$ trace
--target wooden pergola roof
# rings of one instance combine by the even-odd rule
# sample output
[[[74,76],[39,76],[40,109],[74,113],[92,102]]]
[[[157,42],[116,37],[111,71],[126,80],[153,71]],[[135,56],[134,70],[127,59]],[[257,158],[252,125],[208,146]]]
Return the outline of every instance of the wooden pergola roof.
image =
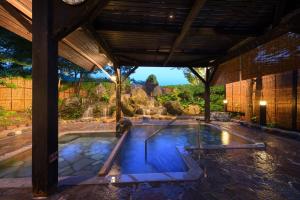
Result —
[[[100,4],[99,8],[90,13],[90,17],[81,17],[84,21],[79,28],[62,39],[59,44],[59,55],[88,70],[92,70],[96,66],[101,67],[111,62],[121,66],[151,66],[198,67],[211,65],[215,66],[242,52],[258,45],[298,27],[299,22],[295,22],[299,15],[294,15],[282,24],[282,20],[296,11],[300,6],[300,1],[270,0],[254,0],[250,1],[240,0],[163,0],[150,1],[142,0],[111,0],[107,1],[94,1]],[[0,25],[5,28],[31,41],[31,23],[32,15],[31,0],[3,0],[0,6]],[[271,37],[260,38],[271,33]]]

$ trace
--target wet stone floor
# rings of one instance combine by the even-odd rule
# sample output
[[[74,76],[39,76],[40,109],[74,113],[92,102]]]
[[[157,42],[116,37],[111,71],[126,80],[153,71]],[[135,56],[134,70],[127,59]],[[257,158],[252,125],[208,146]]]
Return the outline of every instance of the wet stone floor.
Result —
[[[59,188],[58,192],[48,199],[61,200],[93,199],[110,200],[115,200],[119,199],[130,200],[136,199],[137,200],[200,200],[204,199],[211,200],[250,200],[254,199],[269,200],[300,200],[300,142],[293,140],[264,133],[258,130],[246,128],[232,123],[225,123],[224,126],[231,130],[260,141],[265,142],[267,146],[266,151],[250,150],[243,150],[211,151],[195,153],[193,155],[205,172],[204,176],[201,180],[193,182],[177,183],[146,183],[130,185],[110,185],[106,186],[100,185],[76,186]],[[31,199],[31,188],[26,189],[0,189],[0,199],[10,200],[11,199]]]
[[[98,173],[103,164],[106,160],[113,148],[117,141],[116,137],[80,137],[76,135],[67,135],[62,137],[59,146],[59,176],[93,176]],[[32,166],[31,151],[26,151],[28,152],[23,153],[0,164],[0,178],[14,178],[31,177]]]

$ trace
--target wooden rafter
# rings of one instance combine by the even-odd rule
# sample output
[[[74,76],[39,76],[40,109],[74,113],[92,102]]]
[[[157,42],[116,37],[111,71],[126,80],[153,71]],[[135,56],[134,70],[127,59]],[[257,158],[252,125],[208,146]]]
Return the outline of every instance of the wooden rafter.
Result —
[[[32,24],[31,23],[32,17],[31,8],[26,7],[22,2],[13,0],[7,0],[10,5],[6,5],[8,6],[2,5],[5,6],[4,8],[8,8],[6,10],[21,23],[31,32],[31,28]],[[114,82],[114,78],[113,80],[111,76],[105,69],[104,71],[103,67],[99,64],[93,59],[83,51],[75,45],[66,39],[63,39],[62,42],[71,48],[79,54],[95,65],[100,69]],[[12,10],[14,9],[10,6],[13,6],[16,10]],[[21,13],[25,14],[27,16],[26,17],[23,15]],[[21,12],[17,12],[17,10],[20,11]]]
[[[198,15],[200,11],[203,7],[206,1],[207,0],[196,0],[196,1],[193,6],[192,9],[189,14],[184,23],[180,33],[173,44],[171,49],[170,53],[167,58],[164,62],[163,65],[166,66],[172,57],[174,53],[174,52],[182,42],[189,31],[195,19]]]
[[[70,6],[67,5],[60,0],[55,0],[56,15],[54,17],[54,30],[57,38],[60,39],[65,37],[76,29],[84,24],[88,23],[89,21],[94,19],[102,10],[107,4],[109,0],[91,0],[87,1],[81,5],[79,6],[75,6],[71,9],[70,10]]]
[[[198,80],[201,80],[203,84],[206,84],[206,80],[192,67],[188,67],[193,74],[198,78],[200,79]]]
[[[103,69],[104,68],[93,59],[85,53],[79,48],[65,38],[65,39],[62,40],[63,42],[73,49],[80,54],[85,58],[91,62],[104,72],[110,79],[113,82],[115,82],[114,78],[112,78],[112,77],[107,71]]]
[[[131,69],[128,73],[124,75],[123,80],[123,81],[127,80],[129,76],[135,72],[138,68],[138,66],[135,66],[135,67]]]
[[[1,4],[6,11],[15,19],[19,22],[25,27],[27,31],[31,33],[32,31],[32,25],[30,19],[29,19],[20,12],[13,7],[12,5],[7,2],[4,2]]]
[[[143,26],[142,26],[138,24],[132,24],[109,23],[105,24],[96,24],[94,28],[98,31],[122,31],[127,32],[146,33],[150,33],[173,34],[177,34],[182,30],[176,26],[172,25],[159,25],[155,24],[155,25],[151,24]],[[255,36],[259,34],[259,31],[255,30],[225,30],[221,28],[202,27],[196,28],[191,27],[189,31],[188,30],[187,35],[198,35],[200,34],[212,36],[244,36],[242,37],[249,36]]]
[[[112,61],[114,65],[119,65],[118,60],[113,54],[111,49],[105,40],[97,33],[93,27],[89,25],[85,25],[83,28],[84,30],[87,34],[92,36],[97,43],[101,51]]]

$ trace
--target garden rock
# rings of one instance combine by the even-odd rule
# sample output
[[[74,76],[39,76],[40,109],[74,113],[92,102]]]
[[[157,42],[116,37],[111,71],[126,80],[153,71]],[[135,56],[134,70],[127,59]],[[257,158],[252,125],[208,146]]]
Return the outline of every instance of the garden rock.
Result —
[[[230,121],[230,114],[226,112],[212,112],[211,115],[211,117],[213,120],[226,122],[229,121]]]
[[[201,110],[198,105],[188,105],[184,110],[184,114],[189,115],[199,115],[201,112]]]
[[[135,104],[139,105],[143,105],[147,104],[149,99],[148,98],[147,94],[142,88],[138,87],[133,89],[132,88],[131,94],[131,98],[130,98],[133,102]]]
[[[174,115],[182,115],[183,113],[183,109],[179,102],[175,101],[169,101],[170,102],[166,102],[164,105],[164,106],[169,114]]]

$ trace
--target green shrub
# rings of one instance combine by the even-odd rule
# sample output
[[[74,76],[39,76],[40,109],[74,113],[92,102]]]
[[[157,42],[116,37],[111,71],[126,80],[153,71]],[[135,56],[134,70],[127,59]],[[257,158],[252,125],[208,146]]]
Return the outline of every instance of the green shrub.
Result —
[[[77,97],[72,97],[72,98],[64,100],[61,106],[60,111],[60,115],[62,119],[68,120],[81,118],[84,112],[84,107],[81,102],[81,99]]]
[[[100,99],[102,99],[100,100],[106,103],[108,103],[110,99],[110,96],[108,94],[104,94]]]

